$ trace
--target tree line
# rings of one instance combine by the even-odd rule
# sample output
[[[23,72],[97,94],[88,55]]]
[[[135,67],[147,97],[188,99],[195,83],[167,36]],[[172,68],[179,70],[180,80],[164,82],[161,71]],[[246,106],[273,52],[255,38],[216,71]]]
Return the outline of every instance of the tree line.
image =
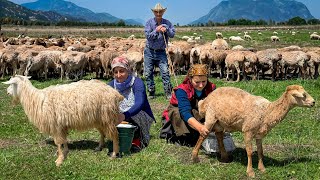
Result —
[[[120,20],[116,22],[104,22],[100,23],[96,22],[92,22],[74,21],[61,21],[57,22],[41,21],[34,21],[19,19],[8,17],[3,17],[1,18],[0,19],[0,24],[5,25],[12,25],[31,26],[60,26],[65,27],[80,26],[84,26],[107,27],[123,27],[128,26],[133,27],[137,26],[138,27],[140,25],[130,25],[126,24],[124,20]]]
[[[220,26],[230,26],[237,25],[256,26],[260,26],[273,25],[271,26],[278,25],[315,25],[320,24],[320,20],[318,19],[312,19],[306,20],[300,17],[294,17],[286,21],[280,22],[276,22],[273,20],[265,21],[267,20],[260,20],[254,21],[247,19],[239,18],[241,19],[231,19],[224,23],[214,22],[210,20],[206,23],[200,23],[189,25],[186,26],[201,26],[205,27]]]
[[[96,22],[69,21],[50,22],[48,21],[34,21],[19,19],[8,17],[2,17],[0,20],[0,25],[10,25],[33,26],[54,26],[71,27],[75,26],[102,27],[142,27],[139,25],[130,25],[126,24],[124,20],[120,20],[116,22],[104,22],[100,23]],[[198,26],[202,27],[223,26],[228,26],[239,25],[252,26],[283,25],[315,25],[320,24],[320,19],[312,19],[306,20],[300,17],[294,17],[287,21],[281,22],[276,22],[273,20],[265,21],[267,20],[260,20],[254,21],[247,19],[231,19],[224,23],[214,22],[210,20],[206,23],[200,23],[189,25],[184,26]],[[175,26],[180,26],[178,22]]]

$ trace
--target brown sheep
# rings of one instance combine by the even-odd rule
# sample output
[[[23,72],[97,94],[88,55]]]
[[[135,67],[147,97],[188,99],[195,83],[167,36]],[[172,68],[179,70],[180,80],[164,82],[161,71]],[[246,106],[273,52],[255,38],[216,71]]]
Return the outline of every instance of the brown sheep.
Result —
[[[305,78],[305,72],[307,67],[307,63],[310,59],[311,56],[302,51],[285,51],[287,52],[282,52],[282,58],[279,62],[281,68],[281,72],[282,77],[280,78],[284,78],[287,79],[288,72],[288,68],[290,67],[294,69],[298,68],[302,78]],[[284,73],[282,73],[283,72],[284,70]]]
[[[258,50],[256,54],[258,58],[258,74],[260,69],[262,70],[262,78],[264,78],[265,72],[265,71],[270,69],[272,73],[272,81],[276,80],[275,79],[277,67],[278,61],[281,60],[282,56],[280,52],[278,50],[274,49],[268,49],[260,51],[259,52]],[[259,80],[259,75],[258,78]]]
[[[265,168],[262,160],[263,156],[262,140],[272,128],[282,121],[290,110],[295,107],[313,107],[315,104],[315,100],[306,92],[302,86],[296,85],[290,85],[278,100],[272,102],[260,96],[255,96],[238,88],[230,87],[222,87],[217,89],[211,93],[203,100],[199,101],[199,112],[202,117],[205,117],[205,126],[209,131],[213,130],[216,135],[222,162],[229,162],[228,155],[224,147],[223,140],[223,135],[224,131],[231,132],[238,131],[243,132],[246,148],[248,160],[247,169],[247,175],[254,178],[255,174],[252,165],[252,155],[253,151],[252,146],[252,140],[255,139],[256,141],[258,156],[258,168],[261,172],[265,172]],[[202,143],[206,137],[200,136],[196,145],[192,152],[192,158],[193,162],[199,162],[198,153]]]

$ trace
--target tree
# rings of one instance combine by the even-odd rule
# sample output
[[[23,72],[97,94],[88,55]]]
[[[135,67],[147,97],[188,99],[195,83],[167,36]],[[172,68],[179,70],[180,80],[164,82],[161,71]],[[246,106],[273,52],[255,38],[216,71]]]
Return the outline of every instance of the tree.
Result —
[[[297,17],[292,18],[288,20],[288,25],[306,25],[307,24],[306,20],[302,18],[297,16]]]
[[[311,19],[307,21],[307,24],[311,25],[320,24],[320,20],[318,19]]]

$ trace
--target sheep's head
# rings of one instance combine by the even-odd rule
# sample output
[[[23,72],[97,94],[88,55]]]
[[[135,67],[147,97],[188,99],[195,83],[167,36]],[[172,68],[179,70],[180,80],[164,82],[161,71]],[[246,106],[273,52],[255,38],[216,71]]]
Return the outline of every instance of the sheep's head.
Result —
[[[306,92],[302,86],[296,85],[291,85],[286,88],[286,92],[290,95],[291,95],[291,103],[294,105],[292,106],[307,107],[313,107],[315,104],[315,100]]]
[[[10,86],[7,89],[7,94],[13,97],[12,103],[15,104],[17,104],[19,100],[18,91],[18,86],[19,82],[27,80],[32,77],[28,76],[23,76],[17,75],[13,77],[11,77],[9,81],[4,82],[2,83],[7,84]]]

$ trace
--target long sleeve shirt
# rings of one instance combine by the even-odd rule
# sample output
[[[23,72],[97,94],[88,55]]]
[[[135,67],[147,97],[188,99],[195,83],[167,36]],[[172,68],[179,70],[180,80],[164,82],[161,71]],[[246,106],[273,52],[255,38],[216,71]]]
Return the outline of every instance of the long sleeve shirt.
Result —
[[[142,110],[146,112],[151,118],[155,119],[153,114],[149,103],[147,98],[145,85],[141,79],[136,77],[134,83],[132,87],[133,89],[134,97],[135,101],[134,104],[128,111],[124,112],[125,118],[126,120],[133,116],[137,114]],[[115,80],[112,81],[107,84],[114,88],[114,82]]]
[[[158,24],[155,17],[150,19],[146,22],[145,29],[145,35],[147,40],[146,43],[146,47],[148,47],[154,49],[165,49],[166,47],[166,43],[168,43],[168,37],[173,38],[175,34],[175,29],[171,22],[169,20],[165,19],[162,18],[162,20],[160,24]],[[162,25],[166,28],[166,32],[164,33],[166,41],[165,43],[164,40],[162,32],[156,32],[156,27],[160,25]]]
[[[184,90],[180,89],[176,89],[178,90],[175,93],[175,94],[178,100],[178,106],[180,114],[182,118],[185,122],[188,122],[188,119],[192,117],[193,117],[192,112],[191,114],[192,108],[193,108],[191,103],[188,98],[187,94]],[[203,98],[203,94],[205,93],[202,93],[201,96],[194,95],[194,98],[199,99],[199,100]]]

